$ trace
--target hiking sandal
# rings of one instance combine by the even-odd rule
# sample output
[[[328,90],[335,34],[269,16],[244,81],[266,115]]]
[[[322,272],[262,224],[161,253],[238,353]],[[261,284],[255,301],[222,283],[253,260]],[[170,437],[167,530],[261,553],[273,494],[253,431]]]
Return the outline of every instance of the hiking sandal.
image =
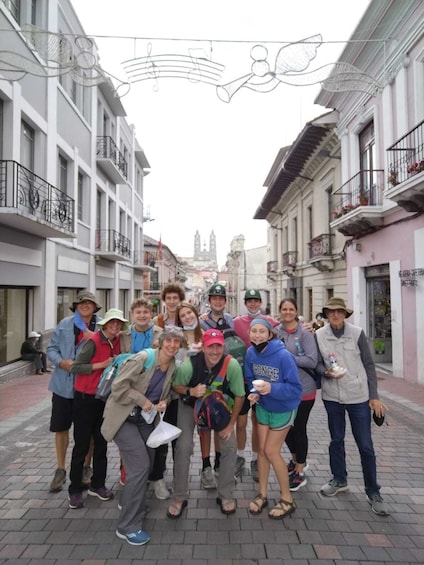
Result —
[[[266,496],[263,496],[260,492],[254,499],[249,502],[249,512],[254,515],[258,515],[262,512],[263,508],[267,507],[268,505],[268,500]],[[252,509],[250,505],[254,505],[256,508]]]
[[[278,520],[282,519],[293,512],[296,508],[295,502],[293,501],[290,502],[282,499],[281,498],[276,505],[268,514],[270,519]],[[274,511],[275,513],[271,513]]]

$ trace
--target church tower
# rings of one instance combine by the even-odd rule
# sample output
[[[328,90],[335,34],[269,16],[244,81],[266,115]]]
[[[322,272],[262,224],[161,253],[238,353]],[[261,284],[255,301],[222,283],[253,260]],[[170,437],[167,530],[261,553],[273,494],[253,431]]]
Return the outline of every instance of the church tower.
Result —
[[[197,229],[194,238],[194,254],[193,259],[197,260],[201,259],[201,242],[200,235],[198,230]]]
[[[217,263],[217,258],[216,241],[216,237],[213,230],[212,231],[210,235],[209,252],[209,260],[214,262]]]

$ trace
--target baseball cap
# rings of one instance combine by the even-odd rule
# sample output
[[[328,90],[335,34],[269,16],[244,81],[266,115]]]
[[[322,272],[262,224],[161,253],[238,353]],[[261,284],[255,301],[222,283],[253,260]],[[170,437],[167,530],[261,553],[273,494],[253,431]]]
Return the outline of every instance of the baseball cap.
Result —
[[[208,347],[214,344],[224,345],[224,337],[223,333],[219,330],[215,329],[208,329],[202,336],[202,342],[205,347]]]
[[[244,300],[255,299],[262,300],[262,298],[259,290],[255,289],[250,289],[245,292]]]
[[[35,331],[31,331],[28,336],[30,338],[37,338],[41,337],[41,334],[40,334]]]

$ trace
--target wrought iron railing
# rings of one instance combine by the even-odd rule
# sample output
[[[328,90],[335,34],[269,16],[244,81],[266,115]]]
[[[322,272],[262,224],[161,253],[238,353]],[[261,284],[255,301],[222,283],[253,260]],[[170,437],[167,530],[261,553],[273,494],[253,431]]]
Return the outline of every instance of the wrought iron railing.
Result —
[[[361,170],[332,194],[333,219],[337,219],[361,206],[375,206],[382,205],[384,181],[384,171],[380,169]]]
[[[397,185],[418,173],[424,171],[424,119],[422,122],[387,149],[390,162],[389,165],[389,171],[387,180],[390,188]]]
[[[0,162],[0,207],[9,207],[23,211],[37,219],[45,221],[54,226],[73,232],[75,201],[65,193],[17,162],[8,160]]]
[[[295,267],[297,262],[297,251],[289,251],[282,254],[282,264],[283,268],[286,267]]]
[[[332,255],[332,238],[335,234],[321,234],[314,238],[308,243],[309,251],[309,259],[313,259],[319,257]]]
[[[96,151],[97,157],[100,158],[110,159],[119,170],[126,179],[128,175],[128,166],[127,162],[122,154],[113,140],[110,136],[101,136],[97,138]]]
[[[120,233],[112,229],[110,230],[97,230],[96,235],[96,251],[107,253],[115,253],[131,259],[131,253],[130,240]]]
[[[152,253],[147,251],[135,250],[133,253],[133,260],[134,264],[141,265],[146,265],[151,267],[155,267],[156,258],[155,254]]]
[[[276,273],[278,269],[278,261],[274,261],[276,260],[267,262],[267,273]]]

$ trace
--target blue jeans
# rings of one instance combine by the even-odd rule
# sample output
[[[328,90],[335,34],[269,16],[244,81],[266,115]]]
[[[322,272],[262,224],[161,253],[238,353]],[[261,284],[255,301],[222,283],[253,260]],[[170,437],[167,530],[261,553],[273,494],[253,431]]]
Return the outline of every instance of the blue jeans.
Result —
[[[327,412],[329,429],[331,437],[329,449],[330,465],[333,477],[339,484],[347,484],[347,474],[344,437],[345,439],[346,423],[345,412],[348,413],[354,438],[359,450],[365,486],[365,491],[368,496],[372,496],[379,493],[380,487],[377,482],[376,459],[371,434],[371,413],[368,402],[353,404],[341,404],[337,402],[323,400]]]

